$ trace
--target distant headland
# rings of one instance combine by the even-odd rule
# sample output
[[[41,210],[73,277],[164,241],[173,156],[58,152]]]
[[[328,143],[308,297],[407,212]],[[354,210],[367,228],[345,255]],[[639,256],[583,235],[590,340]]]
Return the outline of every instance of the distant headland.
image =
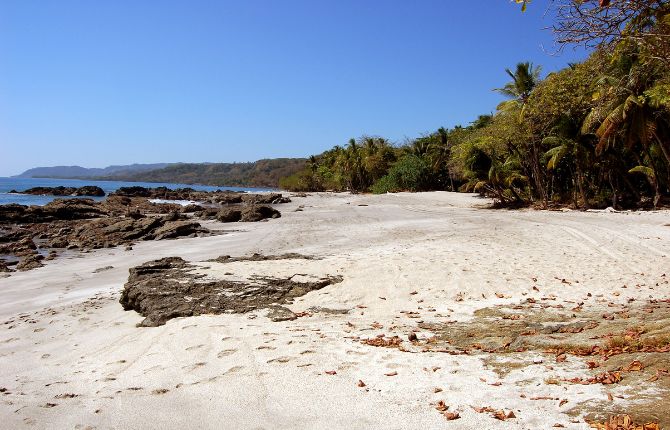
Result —
[[[79,166],[60,166],[31,168],[13,178],[42,178],[77,179],[153,182],[162,182],[219,186],[262,187],[277,187],[280,179],[294,174],[305,167],[306,159],[302,158],[278,158],[274,159],[264,159],[253,162],[231,163],[168,163],[115,165],[102,168],[87,168]]]

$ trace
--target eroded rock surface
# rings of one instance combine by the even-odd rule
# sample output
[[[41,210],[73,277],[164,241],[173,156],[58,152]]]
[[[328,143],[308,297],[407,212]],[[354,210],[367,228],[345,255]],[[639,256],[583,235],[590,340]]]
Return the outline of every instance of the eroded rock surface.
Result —
[[[3,263],[3,271],[12,271],[11,266],[20,262],[24,271],[42,265],[36,256],[49,254],[49,259],[57,257],[59,250],[83,250],[113,247],[121,245],[130,246],[136,240],[158,240],[216,234],[201,226],[198,220],[219,220],[223,222],[254,222],[282,216],[279,211],[262,203],[278,203],[291,201],[277,193],[251,194],[228,191],[202,192],[187,188],[172,190],[165,188],[126,187],[112,193],[103,201],[82,198],[76,199],[57,199],[43,206],[27,206],[15,204],[0,205],[0,259]],[[98,193],[91,186],[78,189],[57,187],[26,190],[33,194],[52,193],[56,195],[71,193]],[[166,200],[192,200],[202,202],[202,205],[191,204],[186,206],[174,203],[153,203],[152,198]]]
[[[340,276],[327,276],[304,282],[294,281],[293,276],[288,278],[272,277],[255,277],[247,281],[237,281],[222,279],[213,280],[197,273],[197,266],[191,264],[179,257],[169,257],[152,261],[131,269],[128,281],[125,285],[120,301],[125,310],[134,310],[146,317],[139,325],[145,327],[158,326],[173,318],[193,316],[205,314],[244,313],[263,308],[271,309],[271,319],[278,321],[294,319],[292,312],[280,305],[291,303],[294,298],[342,281]]]
[[[76,187],[66,187],[62,186],[52,187],[35,187],[20,191],[13,190],[9,192],[11,193],[38,195],[68,196],[86,196],[101,197],[106,195],[103,189],[97,186],[92,186]]]

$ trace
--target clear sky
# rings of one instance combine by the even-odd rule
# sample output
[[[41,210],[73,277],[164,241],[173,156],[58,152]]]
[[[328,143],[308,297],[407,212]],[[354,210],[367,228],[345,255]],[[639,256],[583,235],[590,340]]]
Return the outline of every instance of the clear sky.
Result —
[[[556,57],[551,32],[542,29],[552,24],[545,12],[549,0],[534,0],[526,13],[508,0],[235,0],[116,0],[112,1],[66,0],[3,0],[0,4],[0,176],[12,175],[34,166],[79,165],[87,167],[150,162],[214,162],[247,161],[269,157],[299,157],[314,154],[361,135],[380,135],[398,142],[444,126],[467,125],[479,114],[492,112],[502,97],[490,90],[508,81],[503,69],[524,60],[543,65],[545,74],[585,57],[584,52],[568,50]]]

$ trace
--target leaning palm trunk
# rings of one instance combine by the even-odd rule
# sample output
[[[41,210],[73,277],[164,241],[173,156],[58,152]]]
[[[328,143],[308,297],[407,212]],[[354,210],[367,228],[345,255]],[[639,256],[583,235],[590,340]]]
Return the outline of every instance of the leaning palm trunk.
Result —
[[[539,150],[538,145],[534,142],[530,143],[531,165],[532,174],[536,189],[539,198],[542,202],[544,208],[548,208],[548,199],[546,191],[543,183],[542,178],[539,159]]]

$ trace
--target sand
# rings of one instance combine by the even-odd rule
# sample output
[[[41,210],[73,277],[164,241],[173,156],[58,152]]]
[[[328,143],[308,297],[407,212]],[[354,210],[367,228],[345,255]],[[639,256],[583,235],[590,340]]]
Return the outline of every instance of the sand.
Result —
[[[420,344],[436,334],[421,327],[473,320],[476,310],[515,305],[533,296],[568,304],[583,301],[588,292],[604,304],[669,297],[670,255],[670,212],[511,211],[482,209],[489,202],[473,195],[436,192],[374,196],[318,193],[280,206],[282,218],[260,223],[211,224],[228,232],[222,236],[140,243],[131,251],[109,249],[57,259],[38,269],[0,278],[0,415],[3,428],[96,429],[196,428],[201,429],[405,429],[428,428],[481,429],[548,429],[557,424],[572,429],[586,429],[584,406],[606,401],[611,387],[602,385],[546,384],[547,378],[591,376],[582,360],[572,357],[560,364],[542,350],[511,354],[452,355],[439,352],[423,352],[407,343],[407,335],[416,331]],[[271,322],[262,310],[245,314],[211,315],[174,319],[159,327],[137,328],[143,317],[132,311],[125,313],[118,302],[129,268],[168,255],[198,263],[200,273],[213,278],[249,279],[255,275],[315,277],[338,274],[344,281],[298,298],[289,308],[304,315],[295,321]],[[281,254],[291,252],[320,258],[257,262],[203,263],[220,255]],[[360,341],[382,335],[397,335],[411,347],[407,350],[370,346]],[[501,422],[471,406],[513,410],[517,418]],[[610,405],[624,412],[629,406],[628,393],[622,386]],[[449,422],[433,406],[441,400],[462,418]],[[516,364],[503,373],[498,370],[511,360]]]

